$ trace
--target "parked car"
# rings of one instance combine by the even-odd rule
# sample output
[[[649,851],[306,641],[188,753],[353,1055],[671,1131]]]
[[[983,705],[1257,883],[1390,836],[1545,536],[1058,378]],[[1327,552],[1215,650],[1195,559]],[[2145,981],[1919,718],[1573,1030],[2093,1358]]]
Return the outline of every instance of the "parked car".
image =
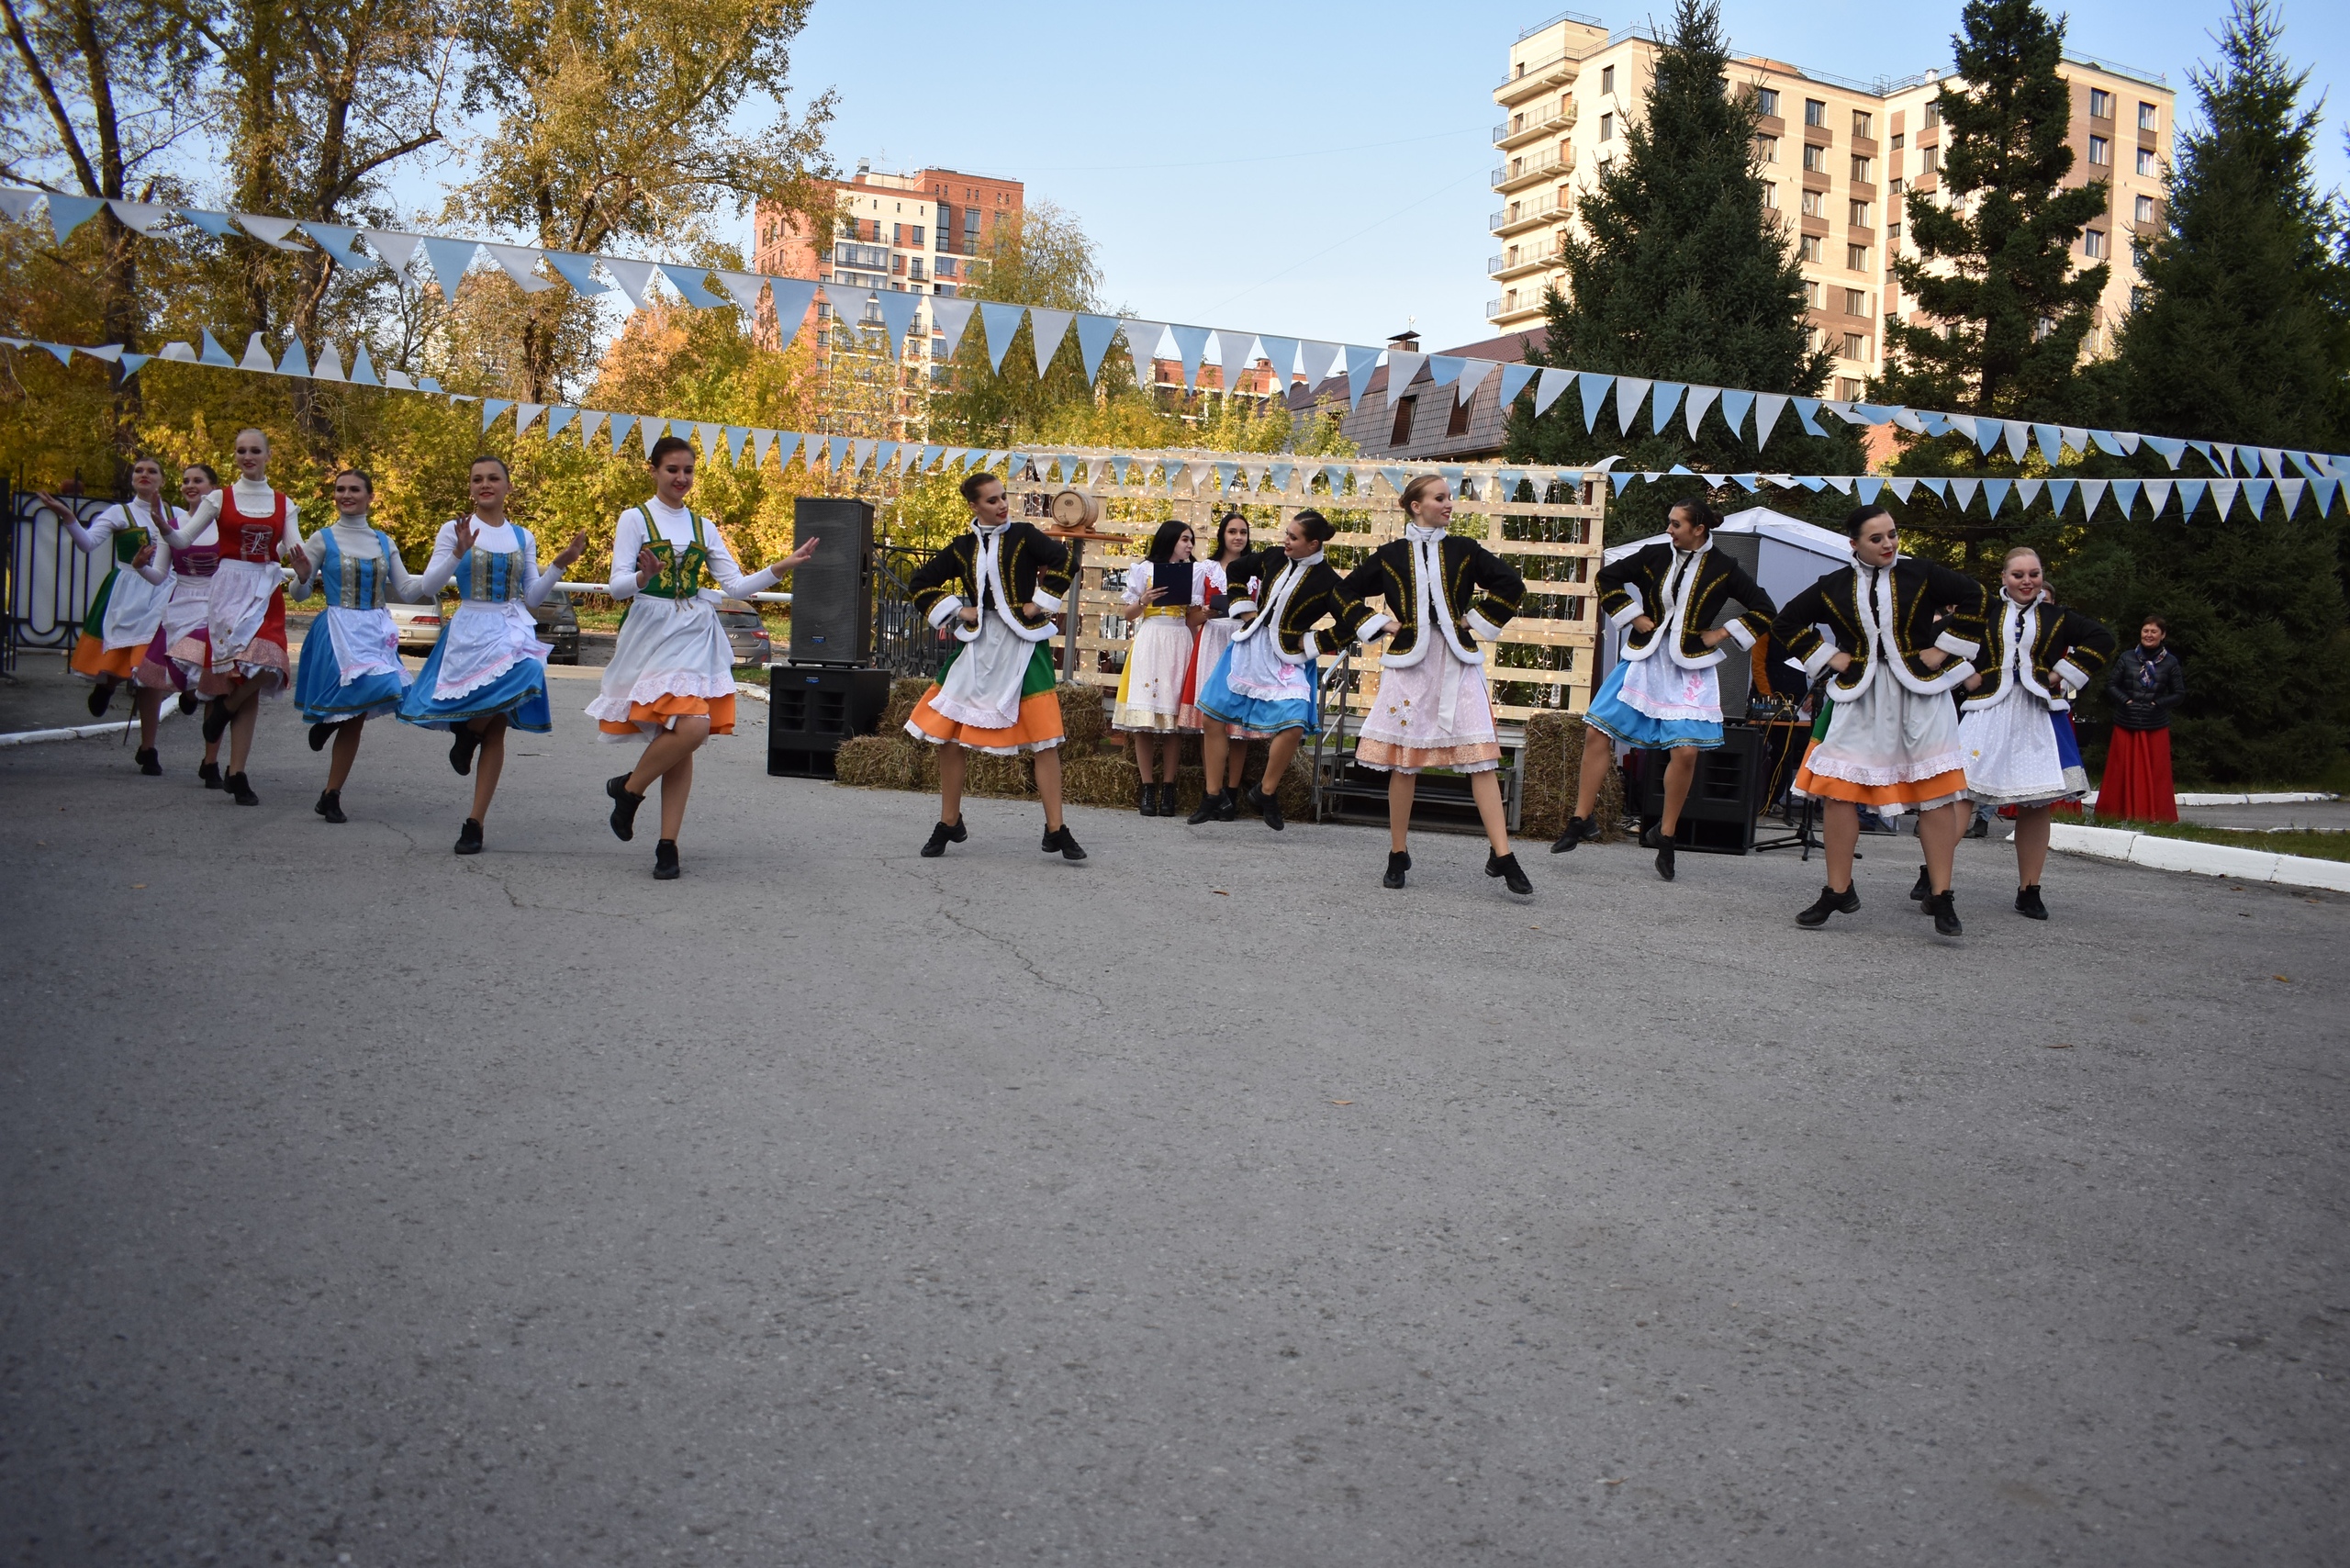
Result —
[[[728,636],[735,665],[765,667],[772,662],[772,639],[755,603],[736,599],[724,599],[719,604],[718,618]]]
[[[577,666],[580,656],[580,626],[567,595],[556,591],[532,611],[540,638],[550,644],[548,663]],[[405,653],[426,654],[437,644],[454,608],[453,601],[442,600],[429,604],[396,603],[387,606],[398,633],[400,650]]]

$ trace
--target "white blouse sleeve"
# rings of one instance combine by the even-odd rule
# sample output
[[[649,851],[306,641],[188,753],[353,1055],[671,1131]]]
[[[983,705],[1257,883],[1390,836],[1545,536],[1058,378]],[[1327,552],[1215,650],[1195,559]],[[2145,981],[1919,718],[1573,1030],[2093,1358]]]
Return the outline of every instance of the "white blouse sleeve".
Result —
[[[551,565],[543,574],[538,570],[535,535],[527,530],[518,529],[519,541],[524,559],[525,585],[523,599],[526,605],[535,609],[543,602],[561,579],[562,568]]]
[[[83,552],[95,554],[105,550],[112,534],[129,526],[122,505],[117,504],[103,511],[93,525],[84,526],[70,505],[64,509],[61,520],[63,527]]]
[[[1125,586],[1121,602],[1123,609],[1133,610],[1142,607],[1150,589],[1153,567],[1148,560],[1136,562],[1127,567],[1125,573]]]
[[[634,598],[641,587],[636,570],[637,556],[647,543],[647,524],[641,508],[632,508],[623,511],[617,520],[609,585],[610,595],[617,600]]]
[[[185,514],[187,520],[182,528],[165,530],[166,540],[175,550],[194,547],[206,527],[217,521],[220,512],[223,491],[217,489],[205,496],[192,514]]]
[[[754,594],[772,590],[778,578],[770,567],[747,576],[744,575],[722,530],[712,523],[705,529],[705,540],[712,573],[730,598],[747,599]]]
[[[428,587],[426,577],[408,573],[399,547],[396,542],[391,544],[389,555],[389,575],[392,596],[405,602],[426,602],[437,597],[437,588]]]
[[[455,547],[456,522],[453,521],[442,525],[436,536],[434,550],[424,573],[411,584],[420,592],[420,600],[434,599],[454,577],[458,561]]]

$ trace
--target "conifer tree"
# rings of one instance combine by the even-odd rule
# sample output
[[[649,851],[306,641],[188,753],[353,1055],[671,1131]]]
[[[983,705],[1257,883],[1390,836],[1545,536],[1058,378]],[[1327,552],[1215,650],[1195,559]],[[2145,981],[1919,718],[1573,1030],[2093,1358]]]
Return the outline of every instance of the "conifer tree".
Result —
[[[1829,377],[1832,356],[1813,342],[1791,239],[1765,200],[1752,94],[1733,88],[1718,0],[1677,0],[1671,37],[1660,45],[1644,120],[1628,127],[1621,156],[1601,167],[1577,201],[1574,224],[1561,242],[1566,286],[1545,297],[1546,345],[1528,356],[1537,364],[1592,372],[1798,395],[1819,395]],[[1850,428],[1831,420],[1826,439],[1804,434],[1791,413],[1778,422],[1763,457],[1746,437],[1729,435],[1718,410],[1707,413],[1694,441],[1679,409],[1656,431],[1652,405],[1627,436],[1620,431],[1612,392],[1595,430],[1586,432],[1581,398],[1572,390],[1536,418],[1528,397],[1512,409],[1508,450],[1515,460],[1573,465],[1620,452],[1627,468],[1663,471],[1679,463],[1707,474],[1771,471],[1859,472],[1861,445]],[[1608,536],[1622,540],[1658,531],[1668,505],[1705,484],[1632,486],[1612,507]]]

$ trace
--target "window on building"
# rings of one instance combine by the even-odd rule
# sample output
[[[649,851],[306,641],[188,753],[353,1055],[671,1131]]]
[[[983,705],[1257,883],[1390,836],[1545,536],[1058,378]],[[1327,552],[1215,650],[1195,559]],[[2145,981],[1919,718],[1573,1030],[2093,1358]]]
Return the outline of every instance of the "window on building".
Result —
[[[2160,173],[2158,156],[2154,150],[2142,148],[2137,151],[2135,168],[2138,174],[2146,177],[2158,177]]]
[[[1856,138],[1868,138],[1872,136],[1873,117],[1870,113],[1855,110],[1852,114],[1852,135]]]
[[[890,261],[890,270],[892,274],[902,276],[906,270],[905,265],[906,258],[901,255],[893,254]]]
[[[1452,403],[1447,423],[1447,436],[1461,436],[1468,433],[1471,417],[1471,405],[1455,398]]]
[[[1778,161],[1779,140],[1775,137],[1762,136],[1755,139],[1759,162],[1765,164],[1775,164]]]
[[[2092,135],[2088,140],[2088,162],[2094,166],[2109,166],[2111,162],[2111,143],[2109,139]]]
[[[1390,445],[1392,449],[1402,449],[1411,441],[1414,415],[1417,399],[1416,396],[1406,396],[1396,404],[1391,432]]]
[[[2143,131],[2155,131],[2159,129],[2159,114],[2157,106],[2152,103],[2141,101],[2138,106],[2137,121],[2138,129]]]
[[[1903,178],[1897,176],[1888,181],[1888,194],[1897,196],[1904,193],[1907,188],[1907,183]]]
[[[1942,123],[1942,115],[1938,101],[1926,103],[1922,111],[1922,123],[1924,127],[1930,128],[1938,126]]]
[[[1818,281],[1807,279],[1802,282],[1803,294],[1807,308],[1819,308],[1822,303],[1822,286]]]
[[[1780,111],[1778,91],[1765,88],[1759,90],[1756,95],[1756,107],[1759,115],[1771,118],[1777,118]]]
[[[923,258],[918,256],[912,258],[908,274],[914,280],[922,280],[925,277]]]
[[[1827,106],[1824,101],[1807,99],[1805,105],[1804,123],[1808,127],[1825,128]]]
[[[1853,201],[1849,204],[1849,222],[1851,227],[1863,229],[1873,228],[1873,204],[1860,201]]]
[[[1849,270],[1866,271],[1869,264],[1869,247],[1858,244],[1847,244],[1847,266]]]
[[[1839,376],[1837,380],[1838,400],[1849,402],[1856,401],[1863,395],[1864,386],[1858,378]]]
[[[2083,231],[2082,245],[2084,254],[2092,259],[2104,259],[2109,253],[2106,231],[2095,229],[2089,229]]]
[[[1612,64],[1602,69],[1600,90],[1603,95],[1613,94],[1615,90],[1615,80],[1616,69]]]
[[[1804,235],[1798,240],[1799,260],[1806,263],[1818,263],[1821,258],[1821,241],[1818,236]]]
[[[1863,157],[1855,156],[1851,161],[1851,178],[1854,183],[1866,184],[1873,182],[1873,160]]]
[[[1611,113],[1601,115],[1599,129],[1599,141],[1606,142],[1612,140],[1615,116]]]
[[[1778,207],[1777,185],[1766,181],[1762,187],[1762,206],[1766,210],[1775,210]]]
[[[1888,246],[1897,251],[1900,241],[1902,233],[1902,226],[1897,223],[1888,225],[1886,231]]]
[[[1827,173],[1826,149],[1817,145],[1807,144],[1803,148],[1802,166],[1806,172],[1823,174]]]
[[[1510,128],[1512,134],[1523,131],[1526,117],[1523,113],[1513,115]]]
[[[1843,290],[1845,314],[1864,317],[1870,314],[1868,291],[1848,287]]]
[[[927,244],[925,227],[922,225],[916,225],[912,228],[911,244],[917,248],[925,248]]]
[[[1889,145],[1891,151],[1902,151],[1906,145],[1906,133],[1897,132],[1892,135]]]
[[[1923,172],[1930,174],[1936,172],[1939,168],[1940,161],[1940,146],[1921,148],[1921,164]]]
[[[1845,332],[1842,337],[1841,352],[1844,358],[1854,360],[1865,360],[1868,356],[1868,339],[1863,334],[1852,332]]]
[[[1807,189],[1802,193],[1801,205],[1804,215],[1810,217],[1819,217],[1824,215],[1825,193]]]
[[[2143,225],[2153,224],[2155,220],[2155,199],[2149,196],[2142,195],[2135,197],[2134,221]]]

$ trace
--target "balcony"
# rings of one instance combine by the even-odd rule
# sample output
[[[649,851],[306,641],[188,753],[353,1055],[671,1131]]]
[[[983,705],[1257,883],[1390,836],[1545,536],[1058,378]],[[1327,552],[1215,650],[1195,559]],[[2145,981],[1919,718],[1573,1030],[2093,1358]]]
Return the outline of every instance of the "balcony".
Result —
[[[1574,163],[1572,146],[1562,146],[1526,159],[1513,160],[1512,164],[1494,168],[1489,185],[1497,192],[1504,194],[1527,187],[1561,173],[1571,171]]]
[[[1539,197],[1528,199],[1492,215],[1488,227],[1497,235],[1505,235],[1521,231],[1546,222],[1554,221],[1565,210],[1555,194],[1546,193]]]
[[[1487,274],[1497,281],[1505,281],[1556,266],[1560,254],[1556,242],[1520,247],[1514,260],[1506,253],[1488,257]]]
[[[1577,122],[1578,111],[1574,100],[1563,100],[1561,107],[1547,117],[1538,120],[1530,118],[1517,129],[1512,131],[1507,121],[1494,128],[1493,141],[1497,148],[1505,151],[1539,140],[1543,136],[1561,133],[1572,129]]]
[[[1575,81],[1581,62],[1575,57],[1562,53],[1547,61],[1527,64],[1522,72],[1507,80],[1494,90],[1494,100],[1505,106],[1519,102],[1545,88],[1569,84]]]

